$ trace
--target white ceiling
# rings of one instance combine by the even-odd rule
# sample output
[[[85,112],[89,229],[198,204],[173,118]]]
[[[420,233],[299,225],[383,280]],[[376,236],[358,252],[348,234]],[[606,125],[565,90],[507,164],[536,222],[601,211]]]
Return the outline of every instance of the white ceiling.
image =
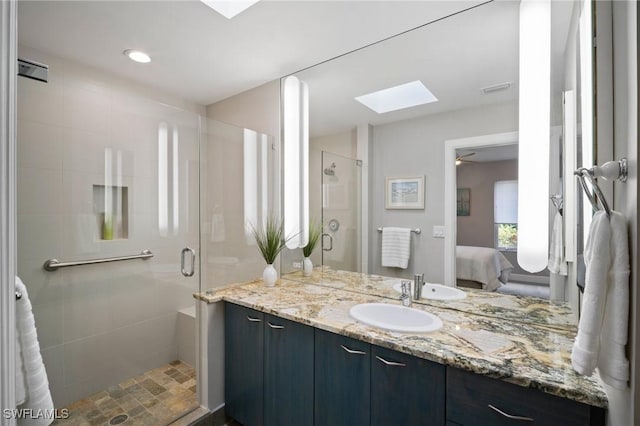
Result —
[[[33,1],[21,0],[18,7],[19,44],[89,65],[147,86],[159,88],[203,105],[207,105],[336,56],[478,4],[484,1],[390,1],[282,1],[264,0],[229,21],[199,1]],[[154,58],[150,64],[140,65],[129,61],[121,52],[129,48],[144,50]]]

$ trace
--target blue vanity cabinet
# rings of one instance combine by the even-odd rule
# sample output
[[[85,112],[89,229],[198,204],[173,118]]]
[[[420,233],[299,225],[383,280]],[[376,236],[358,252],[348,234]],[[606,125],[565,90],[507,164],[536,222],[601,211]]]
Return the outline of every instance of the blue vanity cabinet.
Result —
[[[225,303],[225,413],[245,426],[258,426],[263,425],[263,374],[264,314],[255,310],[228,303]]]
[[[264,424],[268,426],[313,426],[314,416],[314,328],[267,314],[265,318],[264,375]]]
[[[371,426],[406,425],[445,425],[445,366],[433,362],[372,345],[371,360]]]
[[[364,342],[318,329],[315,332],[315,425],[348,426],[368,426],[370,422],[370,355],[371,349],[369,344]]]
[[[448,425],[475,426],[539,425],[544,426],[605,426],[605,413],[603,409],[544,393],[534,389],[527,388],[449,367],[447,369],[446,405]]]

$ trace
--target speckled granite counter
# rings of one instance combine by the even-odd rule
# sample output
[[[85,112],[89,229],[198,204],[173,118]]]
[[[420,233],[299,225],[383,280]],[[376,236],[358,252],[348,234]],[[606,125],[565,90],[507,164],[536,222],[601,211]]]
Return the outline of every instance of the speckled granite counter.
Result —
[[[528,387],[591,405],[606,408],[608,401],[596,377],[587,378],[577,375],[572,369],[570,363],[570,353],[575,331],[570,327],[566,329],[535,325],[447,308],[430,304],[413,304],[414,308],[427,310],[441,318],[445,326],[440,331],[424,334],[411,334],[391,332],[357,323],[349,314],[349,309],[355,304],[381,301],[382,296],[362,291],[346,290],[349,286],[348,279],[343,287],[304,283],[287,279],[279,279],[275,287],[265,287],[261,280],[195,295],[200,299],[209,303],[227,301],[332,332],[454,367]],[[383,298],[386,303],[400,303],[390,298]],[[308,282],[320,279],[315,272]]]

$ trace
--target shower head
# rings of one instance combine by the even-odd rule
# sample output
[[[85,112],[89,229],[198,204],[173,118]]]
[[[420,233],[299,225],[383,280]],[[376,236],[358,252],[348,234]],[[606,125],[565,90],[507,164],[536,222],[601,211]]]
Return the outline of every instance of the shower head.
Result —
[[[331,164],[331,166],[324,169],[324,174],[328,176],[335,176],[335,170],[336,166],[335,162]]]

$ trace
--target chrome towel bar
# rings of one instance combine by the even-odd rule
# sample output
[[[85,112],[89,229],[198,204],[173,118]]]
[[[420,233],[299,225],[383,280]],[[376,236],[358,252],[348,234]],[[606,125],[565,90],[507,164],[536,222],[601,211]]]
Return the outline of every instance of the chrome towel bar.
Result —
[[[422,232],[420,228],[414,228],[416,229],[411,229],[411,232],[417,234],[421,234],[421,232]],[[376,229],[378,232],[382,232],[383,230],[384,229],[380,227]]]
[[[43,266],[45,270],[50,271],[54,271],[60,268],[66,267],[83,265],[104,263],[118,261],[140,259],[146,259],[150,258],[154,256],[152,252],[148,250],[143,250],[140,254],[134,255],[116,257],[97,259],[82,260],[78,261],[66,262],[61,262],[56,259],[50,259],[45,262]]]

